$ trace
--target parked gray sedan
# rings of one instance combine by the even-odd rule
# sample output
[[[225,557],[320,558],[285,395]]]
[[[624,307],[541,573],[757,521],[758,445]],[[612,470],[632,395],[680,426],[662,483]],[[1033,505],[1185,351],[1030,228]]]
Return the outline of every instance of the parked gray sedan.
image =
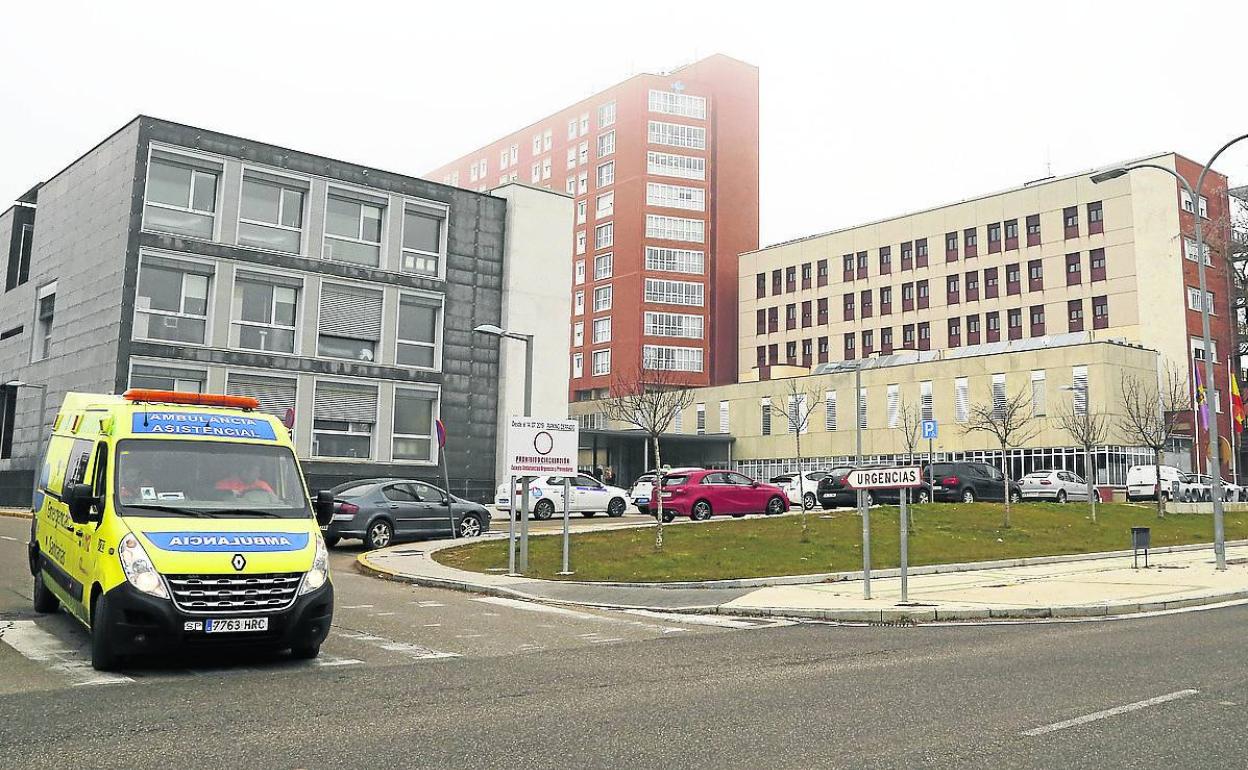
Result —
[[[418,480],[385,478],[354,481],[333,488],[335,501],[333,518],[325,533],[326,545],[332,547],[343,538],[361,538],[369,548],[381,548],[403,539],[450,537],[453,531],[457,537],[475,537],[489,530],[491,515],[485,506],[446,494],[442,489]]]

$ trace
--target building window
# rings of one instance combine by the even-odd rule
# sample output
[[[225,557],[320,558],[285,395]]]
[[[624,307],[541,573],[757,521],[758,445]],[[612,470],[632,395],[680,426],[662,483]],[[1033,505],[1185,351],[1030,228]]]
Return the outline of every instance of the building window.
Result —
[[[646,214],[646,237],[667,240],[674,240],[700,243],[704,242],[705,221],[701,220]]]
[[[1093,323],[1094,329],[1098,329],[1109,328],[1107,295],[1092,297]]]
[[[33,243],[33,223],[19,220],[33,219],[34,208],[15,206],[12,222],[15,229],[11,234],[10,247],[5,287],[6,292],[28,282]]]
[[[1105,250],[1101,248],[1091,250],[1090,255],[1090,265],[1091,279],[1093,282],[1106,280],[1106,271]]]
[[[282,420],[297,407],[297,379],[285,378],[230,372],[227,376],[226,393],[230,395],[254,397],[259,403],[259,409]]]
[[[863,387],[858,390],[857,401],[857,419],[859,428],[864,430],[868,428],[868,393],[867,388]]]
[[[766,273],[758,273],[756,276],[756,298],[765,298],[766,294]],[[647,249],[647,269],[655,269],[649,267],[650,263],[650,258],[649,249]]]
[[[652,175],[667,176],[695,180],[705,180],[705,159],[659,152],[649,151],[647,155],[647,172]]]
[[[579,143],[577,150],[577,160],[578,164],[583,165],[588,164],[589,160],[589,144],[587,140]]]
[[[377,344],[380,339],[383,297],[382,292],[345,285],[322,283],[319,305],[318,336],[317,356],[347,359],[368,362],[376,361]]]
[[[614,192],[612,191],[597,196],[596,201],[596,218],[601,218],[612,215],[614,210]]]
[[[698,435],[704,435],[706,432],[706,417],[705,404],[696,404],[696,414],[695,433]]]
[[[958,257],[958,233],[955,231],[946,233],[946,262],[956,261]]]
[[[825,397],[824,401],[825,407],[825,430],[831,432],[837,430],[837,392],[834,390],[825,391]]]
[[[572,378],[582,378],[584,374],[583,359],[585,354],[578,352],[573,354],[572,359]]]
[[[648,121],[648,142],[653,144],[700,150],[706,150],[706,128],[656,121]]]
[[[611,161],[597,166],[597,187],[600,188],[612,185],[614,183],[615,171],[615,161]]]
[[[1183,242],[1183,253],[1185,258],[1191,261],[1196,261],[1196,239],[1184,237]],[[1201,251],[1203,255],[1206,266],[1212,266],[1213,264],[1209,242],[1205,241],[1202,245]]]
[[[862,318],[868,318],[872,316],[873,309],[872,302],[872,292],[869,288],[860,292],[860,310]]]
[[[977,271],[970,271],[965,274],[965,284],[966,299],[969,301],[975,301],[979,299],[979,279]]]
[[[880,300],[881,316],[891,314],[892,287],[880,287]]]
[[[396,387],[395,394],[392,445],[392,458],[397,461],[418,461],[430,462],[435,459],[434,422],[437,409],[437,392]]]
[[[853,292],[843,294],[843,320],[854,320],[855,316],[855,296]]]
[[[817,338],[817,347],[818,363],[828,363],[830,354],[829,338],[825,336]]]
[[[817,314],[817,323],[822,326],[827,324],[829,319],[829,305],[827,297],[821,297],[816,300]]]
[[[796,304],[788,304],[786,307],[786,329],[791,330],[797,328],[797,308]]]
[[[891,247],[881,247],[879,250],[879,274],[884,275],[891,274]]]
[[[1001,251],[1001,225],[998,223],[994,223],[987,226],[988,238],[988,253],[997,253]]]
[[[923,420],[930,420],[934,419],[934,403],[933,384],[931,380],[920,382],[920,418]]]
[[[699,315],[646,311],[644,315],[644,333],[648,336],[656,336],[686,338],[691,339],[702,339],[704,330],[704,318]],[[759,310],[756,318],[759,334],[764,333],[766,324],[764,311]]]
[[[856,262],[854,254],[846,254],[842,256],[843,264],[843,281],[849,282],[855,280],[855,268]]]
[[[651,89],[648,95],[648,111],[698,119],[706,119],[706,101],[705,97],[696,96],[666,91]]]
[[[862,279],[866,279],[868,276],[868,253],[864,251],[862,252],[858,252],[856,256],[857,274],[857,278]]]
[[[442,233],[445,217],[407,206],[404,210],[402,241],[402,271],[434,276],[439,276],[442,259]]]
[[[772,283],[772,296],[777,295],[781,293],[783,284],[782,279],[782,271],[778,269],[773,270],[771,275]]]
[[[760,403],[761,411],[761,435],[771,435],[771,399],[766,397],[761,399]]]
[[[1205,361],[1205,351],[1202,337],[1191,337],[1189,340],[1191,355],[1194,360]],[[1211,339],[1211,349],[1212,356],[1211,360],[1215,363],[1217,362],[1217,339]]]
[[[812,272],[812,266],[810,262],[802,264],[801,269],[801,288],[804,290],[812,288],[813,279]]]
[[[599,106],[597,111],[598,125],[599,129],[612,125],[616,122],[616,102],[612,101]]]
[[[150,160],[145,196],[144,225],[146,229],[188,236],[211,239],[214,233],[217,190],[220,168],[194,159],[154,150]]]
[[[235,276],[232,346],[244,349],[290,354],[294,352],[298,297],[302,284],[300,280],[271,275],[238,271]]]
[[[1003,416],[1007,402],[1006,377],[1004,373],[992,374],[991,396],[992,400],[992,413],[994,417],[999,419]]]
[[[999,293],[998,276],[998,268],[994,267],[984,269],[985,299],[997,298]]]
[[[1022,338],[1021,308],[1015,308],[1007,310],[1008,336],[1010,340],[1017,340]]]
[[[1089,228],[1089,234],[1104,233],[1102,201],[1087,203],[1087,209]]]
[[[586,263],[584,259],[577,259],[574,264],[574,285],[580,285],[584,283],[586,278]]]
[[[808,300],[802,302],[802,327],[805,328],[812,326],[812,302]]]
[[[382,234],[383,206],[330,194],[327,200],[324,247],[324,258],[376,267],[379,263]]]
[[[584,230],[578,230],[575,237],[575,251],[577,255],[585,254],[586,249],[586,234]]]
[[[966,423],[969,419],[969,379],[966,377],[959,377],[955,379],[955,421],[959,423]]]
[[[431,369],[438,369],[440,362],[439,347],[439,335],[442,312],[442,300],[438,298],[416,295],[400,295],[397,340],[396,364]]]
[[[1077,299],[1068,301],[1068,332],[1079,332],[1083,331],[1083,311],[1082,300]]]
[[[724,400],[719,402],[719,431],[722,435],[730,432],[730,425],[729,412],[730,402]]]
[[[947,304],[958,304],[960,301],[960,290],[959,292],[960,279],[957,274],[947,276],[947,284],[946,289],[947,299],[946,297]]]
[[[588,193],[588,171],[583,171],[578,174],[577,181],[577,195],[584,195]]]
[[[920,322],[918,325],[918,348],[923,351],[930,350],[930,322]]]
[[[911,350],[915,348],[915,328],[913,324],[903,325],[903,336],[902,347]]]
[[[1201,294],[1198,287],[1187,287],[1188,305],[1189,309],[1198,312],[1202,310],[1200,298]],[[1215,296],[1213,292],[1205,292],[1205,305],[1210,315],[1216,315],[1214,303]]]
[[[603,280],[612,277],[613,271],[613,254],[609,252],[595,257],[594,262],[595,268],[594,270],[595,280]]]
[[[855,334],[851,332],[843,334],[843,356],[845,360],[853,360],[855,357]]]
[[[823,287],[827,285],[829,281],[829,268],[827,259],[822,259],[817,261],[816,266],[816,279],[817,287]]]
[[[613,222],[608,222],[595,227],[595,249],[607,248],[613,246]]]
[[[313,456],[360,459],[371,459],[373,430],[376,420],[378,392],[376,387],[342,383],[317,382],[315,386],[312,452]]]
[[[976,345],[980,343],[980,334],[981,330],[980,323],[980,319],[978,315],[966,316],[967,345]]]
[[[1088,385],[1088,374],[1086,365],[1072,366],[1073,410],[1076,416],[1083,416],[1087,414],[1089,394]]]
[[[791,266],[785,270],[786,284],[786,292],[795,292],[797,289],[797,267]]]
[[[597,157],[601,158],[615,153],[615,130],[597,136],[596,145]]]
[[[584,200],[576,201],[576,225],[582,225],[587,223],[587,211],[588,201]]]
[[[900,414],[899,408],[900,402],[900,393],[898,384],[888,384],[886,388],[886,407],[887,427],[891,429],[898,427]]]
[[[154,365],[136,364],[130,370],[129,387],[139,389],[147,389],[191,393],[202,393],[208,374],[202,370],[185,369]]]
[[[1021,293],[1020,280],[1020,266],[1017,262],[1006,266],[1007,295],[1015,295]]]
[[[1030,308],[1031,336],[1037,337],[1045,335],[1045,309],[1043,305],[1037,305]]]
[[[602,376],[610,373],[611,363],[611,351],[607,349],[605,350],[600,350],[592,352],[592,376]]]
[[[1029,285],[1029,291],[1043,291],[1043,261],[1038,259],[1028,261]]]
[[[901,271],[907,271],[913,269],[913,247],[911,242],[901,243]]]
[[[994,311],[985,314],[986,336],[986,341],[989,343],[999,342],[1001,337],[1000,332],[1001,328],[1000,323],[999,311]]]
[[[966,257],[973,257],[977,256],[977,228],[969,228],[964,230],[963,235],[964,248]]]
[[[648,182],[647,187],[647,205],[698,211],[703,211],[705,207],[705,190],[698,188],[653,182]]]
[[[172,260],[162,257],[143,255],[135,304],[134,338],[198,344],[204,344],[206,340],[209,289],[213,268],[207,265]]]
[[[914,283],[903,283],[901,292],[902,298],[902,308],[903,312],[914,310]]]
[[[699,372],[703,371],[703,350],[700,348],[653,345],[643,345],[643,365],[645,369],[656,370]]]
[[[585,309],[585,296],[584,291],[577,291],[574,296],[574,314],[583,314]]]
[[[891,327],[886,327],[881,329],[881,354],[888,355],[893,352],[893,331]]]
[[[1028,247],[1040,245],[1041,239],[1040,220],[1039,215],[1028,215],[1026,219],[1026,227],[1027,243]]]
[[[916,290],[918,305],[918,309],[925,309],[929,307],[929,283],[927,279],[916,282]]]
[[[238,236],[239,244],[295,254],[301,252],[301,241],[305,188],[286,183],[245,174],[242,184]]]
[[[610,317],[598,318],[593,320],[593,344],[599,344],[611,341],[611,330],[612,326]]]
[[[579,347],[583,345],[584,341],[584,322],[577,321],[573,325],[573,347]]]
[[[1017,218],[1004,222],[1005,238],[1005,246],[1006,250],[1014,250],[1018,249],[1018,223]]]
[[[958,347],[961,343],[961,321],[960,317],[953,317],[948,319],[947,324],[947,334],[950,347]]]
[[[611,309],[612,303],[612,286],[608,285],[595,288],[593,298],[593,308],[594,312],[601,312]]]
[[[772,307],[767,310],[768,328],[768,332],[773,333],[778,331],[778,307]]]
[[[1067,239],[1079,237],[1078,207],[1068,207],[1063,210],[1064,236]]]

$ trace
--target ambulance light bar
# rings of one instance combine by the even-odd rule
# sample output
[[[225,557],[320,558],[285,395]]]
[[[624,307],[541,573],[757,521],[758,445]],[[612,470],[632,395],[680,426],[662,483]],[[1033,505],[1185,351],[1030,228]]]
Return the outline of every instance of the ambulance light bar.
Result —
[[[125,391],[122,397],[131,402],[149,402],[204,406],[211,406],[253,410],[259,407],[258,400],[252,397],[217,394],[207,394],[132,388]]]

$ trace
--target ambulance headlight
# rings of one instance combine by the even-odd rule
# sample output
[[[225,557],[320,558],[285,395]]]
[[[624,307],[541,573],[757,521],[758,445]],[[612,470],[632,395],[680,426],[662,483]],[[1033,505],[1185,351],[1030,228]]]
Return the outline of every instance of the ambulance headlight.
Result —
[[[161,598],[170,598],[163,580],[152,564],[140,541],[132,534],[127,534],[119,543],[118,554],[123,571],[127,579],[134,587],[143,592]]]
[[[319,532],[316,535],[316,541],[314,561],[312,567],[306,574],[300,589],[300,594],[307,594],[320,588],[328,581],[329,573],[328,551],[323,538]]]

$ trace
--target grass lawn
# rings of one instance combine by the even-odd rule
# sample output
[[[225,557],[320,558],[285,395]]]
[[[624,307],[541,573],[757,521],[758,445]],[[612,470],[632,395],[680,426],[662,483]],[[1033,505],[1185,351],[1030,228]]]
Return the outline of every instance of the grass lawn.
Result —
[[[719,520],[666,527],[663,552],[654,551],[654,527],[574,534],[571,539],[572,580],[633,581],[707,580],[849,571],[861,569],[861,521],[854,511],[808,513],[809,542],[802,542],[800,516]],[[915,528],[909,537],[911,566],[1130,549],[1131,526],[1151,526],[1153,547],[1212,542],[1212,516],[1195,514],[1175,514],[1157,520],[1154,508],[1147,505],[1099,504],[1097,524],[1090,521],[1086,504],[1021,503],[1012,507],[1012,528],[1001,528],[1002,506],[994,503],[914,505]],[[507,566],[506,541],[491,540],[439,551],[434,558],[447,566],[481,572]],[[872,562],[875,568],[897,567],[899,557],[898,508],[878,507],[871,510]],[[530,576],[557,579],[561,563],[561,536],[543,536],[530,538]],[[1248,539],[1248,513],[1226,513],[1226,539]]]

